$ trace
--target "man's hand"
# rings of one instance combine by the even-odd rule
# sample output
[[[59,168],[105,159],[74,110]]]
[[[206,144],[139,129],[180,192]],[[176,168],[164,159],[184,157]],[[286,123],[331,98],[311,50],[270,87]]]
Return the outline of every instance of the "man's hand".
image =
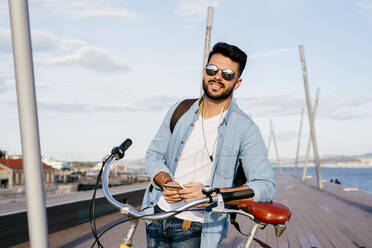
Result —
[[[163,188],[163,185],[166,183],[171,181],[171,177],[166,173],[164,172],[160,172],[154,177],[153,181],[161,188]]]
[[[177,189],[173,188],[165,187],[163,187],[163,195],[165,200],[169,203],[176,203],[182,200],[182,199],[179,194]],[[172,182],[168,182],[167,185],[171,185],[178,186],[180,185],[175,181],[170,181]]]
[[[179,195],[177,191],[178,190],[166,189],[168,188],[164,187],[164,184],[168,184],[178,186],[180,185],[175,181],[172,181],[171,177],[166,173],[164,172],[159,172],[154,178],[154,182],[161,188],[163,189],[163,195],[165,200],[169,203],[174,203],[178,202],[182,200]]]
[[[196,182],[191,182],[184,185],[184,189],[178,191],[180,197],[186,202],[192,201],[192,200],[204,197],[206,196],[202,193],[202,189],[204,186],[203,184]]]

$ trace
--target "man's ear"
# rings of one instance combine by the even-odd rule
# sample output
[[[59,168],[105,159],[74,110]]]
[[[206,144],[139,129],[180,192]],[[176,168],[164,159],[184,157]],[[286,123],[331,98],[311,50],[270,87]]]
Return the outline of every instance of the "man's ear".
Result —
[[[234,89],[235,90],[239,88],[242,81],[242,78],[239,78],[235,84]]]

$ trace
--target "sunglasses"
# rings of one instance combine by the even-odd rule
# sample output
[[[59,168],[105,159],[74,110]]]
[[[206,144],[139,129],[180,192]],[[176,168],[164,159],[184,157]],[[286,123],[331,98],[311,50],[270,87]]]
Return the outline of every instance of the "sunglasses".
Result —
[[[231,69],[226,69],[222,70],[222,69],[218,69],[218,67],[212,64],[210,64],[206,66],[206,74],[210,76],[213,76],[217,74],[219,70],[223,71],[222,72],[222,76],[225,80],[229,81],[233,79],[235,75],[235,71],[234,73]]]

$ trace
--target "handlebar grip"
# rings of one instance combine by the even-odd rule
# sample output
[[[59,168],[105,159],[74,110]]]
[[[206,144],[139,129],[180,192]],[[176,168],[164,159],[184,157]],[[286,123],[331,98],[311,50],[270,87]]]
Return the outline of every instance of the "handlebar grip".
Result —
[[[129,139],[127,139],[123,142],[122,143],[119,147],[119,149],[121,149],[124,153],[132,144],[132,140],[128,138]]]
[[[255,195],[253,190],[251,189],[246,189],[244,190],[235,191],[229,192],[221,192],[222,197],[224,201],[225,202],[242,199],[249,198],[253,197]]]
[[[111,153],[117,157],[117,159],[119,159],[123,158],[126,150],[131,146],[132,142],[132,140],[128,138],[129,139],[127,139],[123,142],[120,144],[120,146],[113,148]]]

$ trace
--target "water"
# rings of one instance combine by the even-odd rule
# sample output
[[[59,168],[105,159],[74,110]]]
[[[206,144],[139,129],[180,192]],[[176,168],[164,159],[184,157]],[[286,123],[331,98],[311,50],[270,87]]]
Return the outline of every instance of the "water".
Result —
[[[321,167],[322,178],[325,180],[330,181],[331,179],[335,180],[336,178],[340,181],[342,186],[347,187],[353,187],[357,188],[361,191],[364,191],[372,193],[372,168],[335,168]],[[295,168],[291,167],[282,167],[282,174],[293,174]],[[307,170],[307,175],[316,178],[316,172],[315,167],[309,167]],[[299,167],[296,174],[302,176],[303,168]],[[274,169],[275,173],[278,173],[278,169],[275,167]]]

